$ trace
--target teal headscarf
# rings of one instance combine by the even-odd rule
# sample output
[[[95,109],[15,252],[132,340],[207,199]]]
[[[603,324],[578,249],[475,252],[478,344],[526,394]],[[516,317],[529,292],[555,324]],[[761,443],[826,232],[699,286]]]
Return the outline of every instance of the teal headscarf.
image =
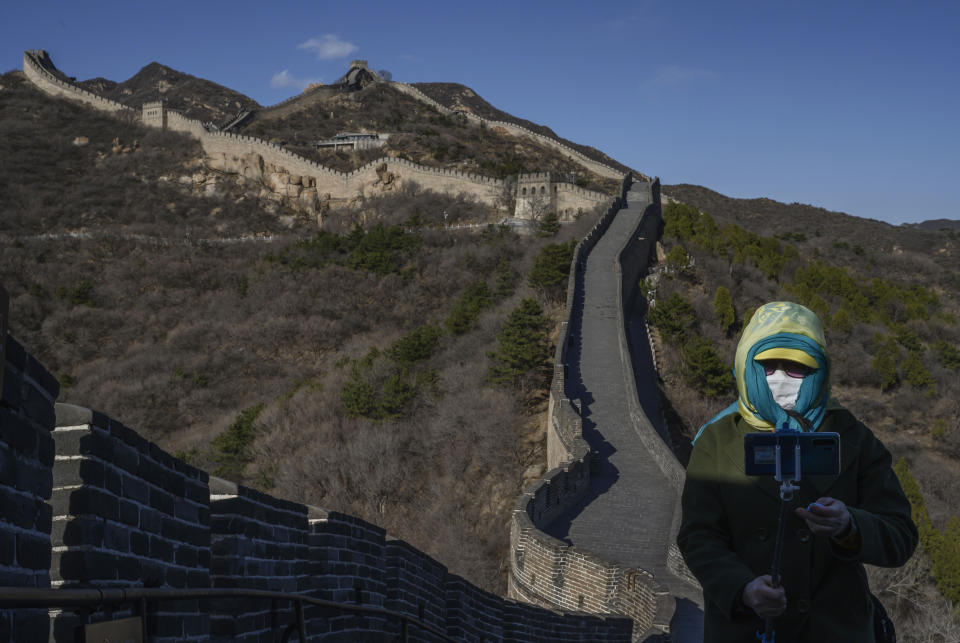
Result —
[[[733,412],[739,412],[744,419],[758,430],[783,429],[801,431],[815,431],[823,421],[829,401],[829,374],[830,366],[821,322],[811,310],[792,302],[771,302],[757,309],[742,334],[736,353],[734,369],[738,392],[738,400],[705,424],[698,433],[697,438],[706,426]],[[776,404],[770,391],[761,360],[784,359],[804,364],[810,369],[800,388],[795,408],[789,413]]]

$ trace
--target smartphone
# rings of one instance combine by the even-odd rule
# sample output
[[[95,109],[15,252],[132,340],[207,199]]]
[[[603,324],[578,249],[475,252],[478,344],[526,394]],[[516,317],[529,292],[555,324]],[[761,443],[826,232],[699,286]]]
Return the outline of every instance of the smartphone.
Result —
[[[745,474],[753,476],[775,476],[776,470],[777,444],[780,448],[781,474],[787,480],[795,474],[795,446],[799,443],[800,447],[801,477],[815,475],[840,475],[840,442],[838,433],[830,432],[797,433],[793,432],[759,432],[746,434],[744,438]]]

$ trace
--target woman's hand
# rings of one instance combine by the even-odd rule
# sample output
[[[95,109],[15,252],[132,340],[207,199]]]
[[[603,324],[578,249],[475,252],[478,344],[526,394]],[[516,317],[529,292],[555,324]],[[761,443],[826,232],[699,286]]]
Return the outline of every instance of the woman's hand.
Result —
[[[794,510],[797,515],[805,520],[811,532],[815,534],[839,538],[846,534],[850,527],[851,522],[850,513],[845,504],[840,500],[828,497],[824,497],[811,504],[805,509],[801,507]]]
[[[742,593],[743,604],[751,609],[762,618],[774,618],[780,615],[786,608],[786,599],[784,587],[774,587],[771,575],[764,575],[756,578],[745,586]]]

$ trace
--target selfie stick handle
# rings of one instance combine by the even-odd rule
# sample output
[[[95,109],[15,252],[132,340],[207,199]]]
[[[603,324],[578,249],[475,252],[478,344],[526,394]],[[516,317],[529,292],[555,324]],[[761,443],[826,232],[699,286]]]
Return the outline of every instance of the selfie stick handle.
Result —
[[[780,572],[786,517],[787,504],[793,497],[793,493],[800,488],[793,483],[799,483],[801,476],[801,448],[798,440],[795,444],[794,451],[794,477],[789,480],[784,480],[780,458],[781,454],[781,445],[776,443],[775,474],[775,479],[781,483],[780,495],[781,499],[771,573],[773,588],[779,587]],[[764,620],[764,632],[761,638],[758,632],[757,638],[763,643],[775,643],[774,619],[769,618]]]

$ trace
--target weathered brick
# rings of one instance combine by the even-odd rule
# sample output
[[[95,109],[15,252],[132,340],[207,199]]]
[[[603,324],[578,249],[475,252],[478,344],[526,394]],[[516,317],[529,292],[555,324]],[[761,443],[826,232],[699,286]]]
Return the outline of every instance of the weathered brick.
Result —
[[[14,636],[8,640],[21,641],[44,641],[48,639],[50,622],[48,614],[46,610],[40,610],[25,609],[17,610],[14,614],[13,624]]]
[[[140,525],[142,530],[154,534],[160,534],[162,527],[162,520],[163,518],[159,512],[149,507],[142,507],[140,514]]]
[[[94,550],[77,551],[77,550],[63,552],[60,556],[60,562],[59,567],[61,576],[65,580],[84,582],[99,580],[115,580],[117,570],[117,556],[100,551]]]
[[[53,467],[55,459],[55,449],[56,447],[54,439],[50,433],[43,432],[38,435],[38,450],[37,457],[39,462],[45,467],[49,469]]]
[[[103,487],[112,494],[118,497],[122,496],[122,482],[120,470],[109,464],[105,469],[104,474],[104,482]]]
[[[103,520],[96,517],[87,515],[75,517],[69,520],[54,522],[57,528],[56,533],[52,534],[52,541],[55,546],[87,546],[98,547],[102,545],[105,526]]]
[[[130,535],[130,552],[139,556],[147,556],[149,552],[149,537],[148,535],[138,531],[133,531]]]
[[[141,455],[136,449],[128,444],[115,439],[113,443],[113,456],[112,460],[113,464],[124,471],[133,474],[137,474]]]
[[[49,498],[52,491],[53,476],[50,468],[41,465],[35,461],[20,460],[15,467],[15,488],[23,492],[28,492],[43,498]],[[0,452],[0,458],[2,458],[2,452]]]
[[[31,357],[27,359],[25,371],[25,375],[44,391],[51,401],[57,399],[60,389],[60,384],[56,379],[39,361]]]
[[[134,527],[139,525],[140,513],[140,506],[136,503],[122,498],[119,502],[119,521],[125,525]]]
[[[17,493],[8,488],[0,487],[0,506],[3,510],[0,514],[0,521],[5,521],[27,530],[31,530],[35,528],[43,507],[45,503],[41,500],[29,495]]]
[[[34,570],[49,570],[51,561],[51,544],[49,539],[23,533],[17,535],[17,564],[22,567]]]
[[[40,428],[50,431],[54,430],[55,422],[55,413],[53,403],[47,398],[45,393],[34,387],[27,385],[23,390],[22,407],[27,417]]]
[[[188,567],[193,567],[197,566],[199,559],[198,551],[195,548],[187,546],[182,546],[177,548],[174,560],[176,564]]]
[[[14,450],[32,457],[36,457],[38,441],[37,430],[9,409],[0,407],[0,441],[6,442]],[[5,380],[4,386],[6,390],[7,384]]]
[[[174,551],[173,543],[159,536],[150,536],[150,557],[160,560],[169,561],[173,559]]]
[[[2,524],[0,524],[0,565],[9,566],[13,563],[16,550],[16,538],[15,534],[2,528]]]
[[[55,489],[51,499],[51,503],[55,515],[94,515],[116,521],[119,517],[119,502],[117,498],[100,489],[85,486],[74,489]]]
[[[140,581],[142,570],[140,560],[132,556],[119,556],[117,560],[117,572],[119,580],[127,580]]]
[[[22,405],[22,377],[20,372],[16,370],[8,363],[3,363],[4,373],[2,392],[0,395],[0,400],[2,400],[3,404],[13,409],[20,409]]]
[[[4,354],[4,359],[11,367],[15,367],[17,370],[22,371],[26,368],[27,354],[24,348],[8,331],[6,339]]]
[[[107,523],[104,528],[103,547],[108,550],[123,553],[129,552],[130,548],[130,539],[131,533],[128,527],[115,523]]]

